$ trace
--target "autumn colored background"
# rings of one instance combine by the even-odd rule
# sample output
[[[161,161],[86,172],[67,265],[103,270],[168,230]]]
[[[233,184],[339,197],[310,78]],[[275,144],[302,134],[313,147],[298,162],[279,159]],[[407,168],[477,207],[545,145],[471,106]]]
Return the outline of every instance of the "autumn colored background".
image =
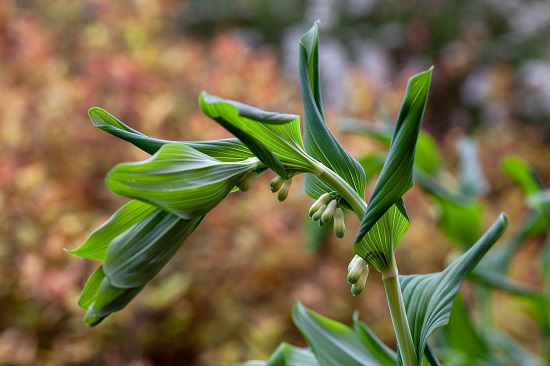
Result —
[[[519,155],[530,163],[547,187],[550,183],[550,35],[547,2],[452,1],[442,2],[424,0],[408,6],[378,1],[204,1],[144,0],[119,3],[101,0],[51,2],[0,0],[0,364],[13,365],[225,365],[252,358],[265,359],[282,340],[304,345],[290,318],[291,305],[298,299],[319,313],[349,324],[354,310],[391,346],[395,342],[379,275],[373,272],[362,295],[353,298],[346,280],[346,266],[353,255],[352,241],[358,222],[354,217],[347,217],[348,234],[342,241],[330,236],[317,246],[306,210],[314,202],[299,189],[304,180],[296,179],[288,201],[279,204],[267,185],[274,173],[264,173],[248,193],[234,193],[213,210],[160,275],[127,307],[91,330],[81,321],[84,313],[76,304],[85,279],[98,264],[66,254],[63,249],[76,247],[126,200],[111,193],[102,182],[107,171],[118,162],[145,159],[145,153],[93,127],[86,114],[90,107],[99,106],[149,136],[176,140],[207,140],[230,136],[222,128],[199,113],[197,98],[201,90],[273,111],[302,114],[297,73],[298,37],[321,18],[320,54],[323,89],[330,127],[355,157],[384,147],[368,138],[339,132],[340,116],[372,121],[395,120],[408,77],[434,64],[435,71],[423,127],[436,139],[449,166],[456,166],[455,143],[460,136],[471,135],[478,143],[482,166],[490,189],[484,200],[487,225],[502,211],[509,213],[512,232],[526,210],[521,191],[501,173],[500,160],[508,154]],[[397,253],[401,273],[424,273],[441,269],[453,247],[437,227],[437,207],[416,187],[405,197],[412,224]],[[523,302],[498,291],[494,321],[533,352],[542,351],[538,328]],[[536,288],[541,281],[534,269],[543,241],[536,239],[523,246],[513,263],[512,276]]]

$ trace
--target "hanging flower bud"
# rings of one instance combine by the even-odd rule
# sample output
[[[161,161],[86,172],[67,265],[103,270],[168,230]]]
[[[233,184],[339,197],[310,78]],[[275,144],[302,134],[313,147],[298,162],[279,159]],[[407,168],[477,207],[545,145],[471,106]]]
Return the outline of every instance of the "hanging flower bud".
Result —
[[[367,278],[369,273],[368,266],[366,266],[365,269],[360,278],[356,283],[351,286],[351,293],[355,296],[359,295],[364,289],[365,287]]]
[[[352,284],[351,289],[352,294],[355,296],[361,293],[365,287],[366,281],[368,277],[369,269],[367,262],[356,254],[348,266],[348,282]]]
[[[324,204],[311,216],[312,220],[316,221],[320,220],[321,217],[324,211],[326,210],[327,206],[328,205]]]
[[[274,193],[280,190],[285,181],[284,178],[281,177],[277,175],[277,176],[270,181],[270,190],[273,194]]]
[[[337,238],[343,238],[345,234],[346,229],[344,219],[344,214],[342,209],[340,208],[336,208],[334,215],[334,220],[333,227],[334,233]]]
[[[259,175],[255,172],[252,171],[245,174],[237,185],[239,189],[240,190],[244,192],[248,191]]]
[[[326,223],[330,222],[331,219],[332,221],[333,216],[338,204],[337,200],[332,200],[327,206],[321,217],[321,222]]]
[[[311,217],[322,207],[320,206],[326,205],[330,202],[331,198],[331,197],[330,193],[325,193],[319,197],[311,207],[309,211],[309,216]]]
[[[292,178],[291,178],[283,182],[282,186],[278,192],[278,198],[279,202],[280,202],[284,201],[287,197],[289,193],[290,188],[292,183]]]
[[[356,254],[348,266],[348,283],[353,284],[357,283],[365,270],[369,270],[366,262],[364,259],[357,255]]]

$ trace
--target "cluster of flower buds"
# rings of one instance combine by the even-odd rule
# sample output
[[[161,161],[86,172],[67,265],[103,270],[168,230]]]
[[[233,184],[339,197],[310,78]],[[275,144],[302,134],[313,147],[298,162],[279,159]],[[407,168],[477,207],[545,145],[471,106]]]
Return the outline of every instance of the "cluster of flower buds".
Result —
[[[344,214],[342,209],[338,207],[338,201],[332,198],[331,193],[325,193],[319,197],[319,198],[311,207],[309,211],[310,217],[315,221],[319,221],[320,225],[322,226],[334,219],[334,225],[333,225],[335,236],[339,238],[343,238],[345,234]]]
[[[279,176],[274,177],[270,182],[270,189],[272,193],[278,192],[278,199],[280,202],[284,201],[287,197],[289,193],[292,182],[292,178],[291,178],[287,180]]]
[[[352,284],[351,289],[352,294],[355,296],[361,293],[365,287],[365,286],[369,271],[369,268],[365,260],[357,255],[356,254],[348,266],[348,283]]]
[[[246,173],[240,180],[236,186],[240,189],[238,190],[245,192],[249,190],[252,185],[256,180],[258,177],[258,173],[257,173],[253,171]]]

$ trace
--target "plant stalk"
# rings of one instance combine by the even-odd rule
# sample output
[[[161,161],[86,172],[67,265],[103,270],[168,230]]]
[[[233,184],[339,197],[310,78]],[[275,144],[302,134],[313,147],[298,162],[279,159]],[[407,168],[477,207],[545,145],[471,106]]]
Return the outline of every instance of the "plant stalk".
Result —
[[[357,192],[343,179],[337,174],[333,171],[320,163],[318,163],[320,173],[316,175],[319,179],[332,187],[348,202],[359,219],[360,220],[362,219],[367,209],[367,205],[363,198],[361,198]]]
[[[394,266],[388,272],[383,274],[383,281],[389,307],[391,317],[403,363],[404,366],[418,366],[414,346],[404,305],[403,298],[400,287],[397,267],[394,260]]]
[[[383,280],[391,317],[402,359],[404,366],[418,366],[414,346],[404,305],[401,289],[399,282],[397,266],[394,258],[392,258],[393,265],[389,271],[383,274]],[[367,204],[349,184],[337,174],[327,167],[320,164],[318,178],[332,187],[350,204],[358,218],[362,220],[367,208]]]

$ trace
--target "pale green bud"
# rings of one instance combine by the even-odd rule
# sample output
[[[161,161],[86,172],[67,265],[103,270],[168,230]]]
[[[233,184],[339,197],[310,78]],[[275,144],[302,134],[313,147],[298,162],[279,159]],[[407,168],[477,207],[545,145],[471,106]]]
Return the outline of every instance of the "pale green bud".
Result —
[[[274,193],[280,190],[285,181],[285,179],[277,175],[277,176],[270,181],[270,190],[273,194]]]
[[[309,216],[311,217],[322,207],[320,206],[326,205],[330,202],[331,198],[331,197],[330,193],[325,193],[319,197],[311,207],[309,211]]]
[[[321,222],[326,223],[330,222],[331,219],[332,221],[333,216],[338,204],[337,200],[332,200],[327,206],[321,217]]]
[[[366,269],[367,268],[367,264],[365,260],[356,254],[348,266],[348,281],[350,284],[354,284],[358,282],[361,276]]]
[[[337,238],[343,238],[345,234],[346,229],[344,219],[344,213],[342,209],[340,208],[336,208],[334,215],[334,220],[333,227],[334,233]]]
[[[292,177],[284,182],[282,186],[278,192],[278,199],[280,202],[284,201],[287,197],[289,193],[290,188],[292,183]]]
[[[315,221],[321,220],[320,219],[323,213],[327,207],[327,206],[328,205],[324,204],[310,217]]]
[[[364,289],[366,284],[366,281],[368,277],[369,269],[368,265],[366,265],[365,268],[358,281],[351,286],[351,293],[355,296],[359,295]]]
[[[240,190],[244,192],[250,189],[250,188],[255,181],[258,177],[257,173],[252,171],[245,174],[237,185]]]

